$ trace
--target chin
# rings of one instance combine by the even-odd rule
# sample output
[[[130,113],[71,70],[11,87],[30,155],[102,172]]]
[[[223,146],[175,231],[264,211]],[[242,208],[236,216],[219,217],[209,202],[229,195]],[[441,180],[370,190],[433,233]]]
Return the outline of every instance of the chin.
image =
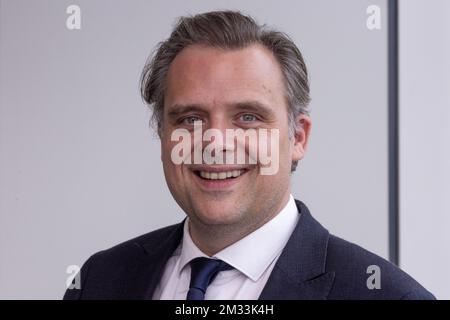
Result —
[[[238,222],[242,219],[241,208],[237,207],[234,203],[225,204],[220,201],[206,201],[201,204],[194,210],[197,219],[198,219],[203,223],[209,225],[232,224]]]

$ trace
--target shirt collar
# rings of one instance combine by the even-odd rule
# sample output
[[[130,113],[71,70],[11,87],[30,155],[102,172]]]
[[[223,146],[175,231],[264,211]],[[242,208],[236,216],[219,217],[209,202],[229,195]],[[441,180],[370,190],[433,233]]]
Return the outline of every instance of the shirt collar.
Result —
[[[291,194],[289,200],[286,205],[275,217],[259,228],[233,244],[225,248],[211,257],[223,260],[241,272],[254,281],[257,281],[268,267],[281,252],[288,241],[299,219],[299,214],[293,197]],[[179,272],[193,259],[199,257],[209,257],[194,244],[190,235],[188,225],[189,219],[187,218],[184,224],[184,229],[180,257]]]

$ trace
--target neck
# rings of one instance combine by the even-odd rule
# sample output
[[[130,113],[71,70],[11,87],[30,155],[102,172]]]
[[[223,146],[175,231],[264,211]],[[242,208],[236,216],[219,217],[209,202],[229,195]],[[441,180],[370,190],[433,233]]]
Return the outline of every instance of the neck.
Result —
[[[189,233],[195,245],[204,253],[209,256],[212,256],[218,252],[240,240],[246,236],[259,228],[279,214],[289,201],[290,193],[288,193],[278,204],[270,208],[264,213],[258,213],[257,217],[253,216],[248,217],[247,221],[240,221],[234,224],[207,225],[198,220],[190,219],[189,222]]]

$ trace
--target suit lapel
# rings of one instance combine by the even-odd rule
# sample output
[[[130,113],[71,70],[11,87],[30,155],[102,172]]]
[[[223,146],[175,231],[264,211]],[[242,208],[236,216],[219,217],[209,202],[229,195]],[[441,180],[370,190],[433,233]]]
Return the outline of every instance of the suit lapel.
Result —
[[[166,263],[180,243],[183,235],[183,230],[184,220],[179,224],[174,226],[172,230],[159,242],[153,241],[149,243],[138,244],[142,246],[146,253],[143,257],[143,261],[138,264],[140,269],[142,269],[133,274],[139,274],[139,279],[133,279],[133,283],[142,288],[143,289],[139,291],[140,299],[152,299],[153,294],[163,274]]]
[[[328,241],[329,235],[328,231],[324,228],[312,217],[307,208],[302,202],[296,200],[296,204],[300,215],[300,219],[289,240],[278,260],[259,298],[260,300],[277,299],[285,299],[289,300],[304,299],[326,299],[334,281],[334,272],[325,273],[325,267]]]

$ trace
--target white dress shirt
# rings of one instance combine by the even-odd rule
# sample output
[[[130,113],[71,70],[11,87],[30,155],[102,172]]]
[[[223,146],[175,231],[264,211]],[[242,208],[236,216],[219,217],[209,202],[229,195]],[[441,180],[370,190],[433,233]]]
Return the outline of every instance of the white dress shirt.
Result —
[[[258,299],[270,275],[275,264],[298,222],[299,214],[293,197],[290,194],[290,199],[281,212],[261,227],[240,240],[222,250],[210,258],[219,258],[235,268],[234,269],[220,272],[208,287],[205,296],[205,300],[215,300],[219,299],[228,300],[238,299],[243,300],[254,300]],[[208,257],[193,242],[188,229],[189,219],[185,219],[184,230],[182,241],[167,263],[160,282],[153,295],[154,300],[185,300],[189,289],[191,268],[188,262],[198,257]]]

